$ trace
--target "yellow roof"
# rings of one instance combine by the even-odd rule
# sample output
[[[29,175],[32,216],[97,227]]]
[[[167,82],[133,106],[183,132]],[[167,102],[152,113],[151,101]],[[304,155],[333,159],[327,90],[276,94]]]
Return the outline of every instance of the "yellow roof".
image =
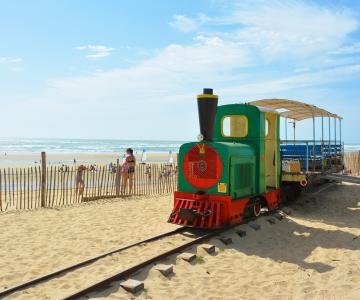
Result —
[[[247,102],[250,104],[255,106],[267,108],[277,110],[279,114],[283,117],[285,117],[299,121],[311,118],[314,116],[317,117],[331,117],[336,118],[341,120],[342,117],[312,105],[297,101],[293,100],[283,99],[279,99],[273,98],[275,99],[268,99],[258,100]]]

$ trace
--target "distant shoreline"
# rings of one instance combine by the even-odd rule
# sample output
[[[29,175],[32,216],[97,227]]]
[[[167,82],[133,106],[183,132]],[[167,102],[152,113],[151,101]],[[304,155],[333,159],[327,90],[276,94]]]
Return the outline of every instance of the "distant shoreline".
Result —
[[[99,165],[115,163],[118,158],[121,164],[124,153],[117,153],[46,153],[47,165],[50,166],[60,165],[64,164],[69,166],[81,164],[95,164]],[[41,155],[40,153],[18,153],[0,154],[0,168],[11,167],[31,167],[40,165]],[[146,163],[165,163],[169,161],[170,156],[169,152],[150,152],[146,152]],[[141,163],[142,153],[138,151],[135,154],[138,163]],[[174,161],[175,163],[177,156],[177,152],[171,152]]]

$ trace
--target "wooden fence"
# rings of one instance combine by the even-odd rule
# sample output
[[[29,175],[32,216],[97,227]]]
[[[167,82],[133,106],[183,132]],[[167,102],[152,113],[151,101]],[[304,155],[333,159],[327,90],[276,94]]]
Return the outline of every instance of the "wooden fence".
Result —
[[[356,151],[358,152],[346,152],[344,155],[344,163],[345,171],[350,174],[354,176],[360,176],[360,151]]]
[[[80,196],[76,189],[76,182],[75,182],[77,170],[76,166],[63,168],[55,166],[48,167],[44,164],[43,166],[24,168],[14,168],[0,169],[0,211],[18,210],[25,209],[33,209],[41,207],[53,207],[66,205],[104,198],[110,198],[129,195],[129,182],[125,191],[123,188],[123,179],[120,172],[120,165],[112,169],[105,165],[99,166],[92,170],[89,169],[85,171],[83,176],[85,187],[83,194]],[[149,164],[143,165],[141,164],[136,166],[131,195],[159,195],[171,193],[176,190],[177,184],[177,166],[174,164]]]

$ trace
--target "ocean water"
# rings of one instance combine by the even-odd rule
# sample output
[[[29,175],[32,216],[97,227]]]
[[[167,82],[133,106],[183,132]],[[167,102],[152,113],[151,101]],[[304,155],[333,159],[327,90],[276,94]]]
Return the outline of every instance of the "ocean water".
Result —
[[[95,139],[38,139],[16,138],[0,138],[0,154],[30,154],[34,153],[38,154],[42,151],[49,153],[63,154],[68,153],[120,153],[125,151],[129,147],[133,148],[135,152],[141,152],[144,150],[147,152],[178,152],[179,147],[185,141],[165,141],[157,140],[151,141],[129,140],[119,140],[115,139],[111,140]],[[360,143],[356,144],[345,144],[345,151],[360,151]]]
[[[344,147],[344,151],[347,152],[360,151],[360,143],[358,144],[345,144]]]
[[[69,153],[115,153],[124,152],[127,148],[131,147],[137,152],[141,152],[144,150],[147,152],[177,152],[183,141],[163,141],[157,140],[151,141],[129,140],[120,140],[112,139],[114,140],[92,139],[38,139],[16,138],[0,138],[0,154],[26,154],[39,153],[43,151],[50,153],[62,154]]]

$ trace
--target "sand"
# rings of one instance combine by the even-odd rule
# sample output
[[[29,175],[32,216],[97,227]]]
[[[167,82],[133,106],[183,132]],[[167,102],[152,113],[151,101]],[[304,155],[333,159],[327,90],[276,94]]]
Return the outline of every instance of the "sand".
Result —
[[[146,291],[134,296],[126,292],[115,283],[106,291],[90,295],[99,299],[251,299],[360,299],[360,185],[340,184],[318,194],[304,196],[290,208],[291,215],[271,226],[263,216],[255,222],[261,225],[261,230],[255,231],[245,224],[237,227],[247,231],[247,237],[239,238],[232,229],[223,235],[233,238],[234,243],[226,246],[215,238],[207,243],[217,246],[217,253],[213,255],[206,254],[199,245],[188,250],[198,255],[197,262],[190,264],[174,256],[160,263],[174,264],[175,275],[165,279],[153,266],[131,277],[144,281]],[[149,198],[145,197],[105,200],[57,209],[43,209],[27,212],[13,212],[0,215],[0,287],[8,286],[114,248],[125,245],[178,227],[165,222],[173,202],[171,196]],[[85,276],[81,273],[61,277],[53,283],[12,295],[9,299],[58,299],[77,288],[110,273],[117,271],[178,244],[181,238],[153,244],[151,248],[137,249],[120,257],[110,257],[88,270]]]
[[[10,286],[21,281],[27,280],[90,257],[118,247],[122,245],[126,245],[176,228],[177,226],[160,221],[159,217],[167,215],[171,205],[168,197],[145,197],[141,198],[131,197],[132,198],[115,199],[84,203],[76,206],[51,209],[41,209],[33,211],[19,211],[0,214],[0,270],[0,287]]]

